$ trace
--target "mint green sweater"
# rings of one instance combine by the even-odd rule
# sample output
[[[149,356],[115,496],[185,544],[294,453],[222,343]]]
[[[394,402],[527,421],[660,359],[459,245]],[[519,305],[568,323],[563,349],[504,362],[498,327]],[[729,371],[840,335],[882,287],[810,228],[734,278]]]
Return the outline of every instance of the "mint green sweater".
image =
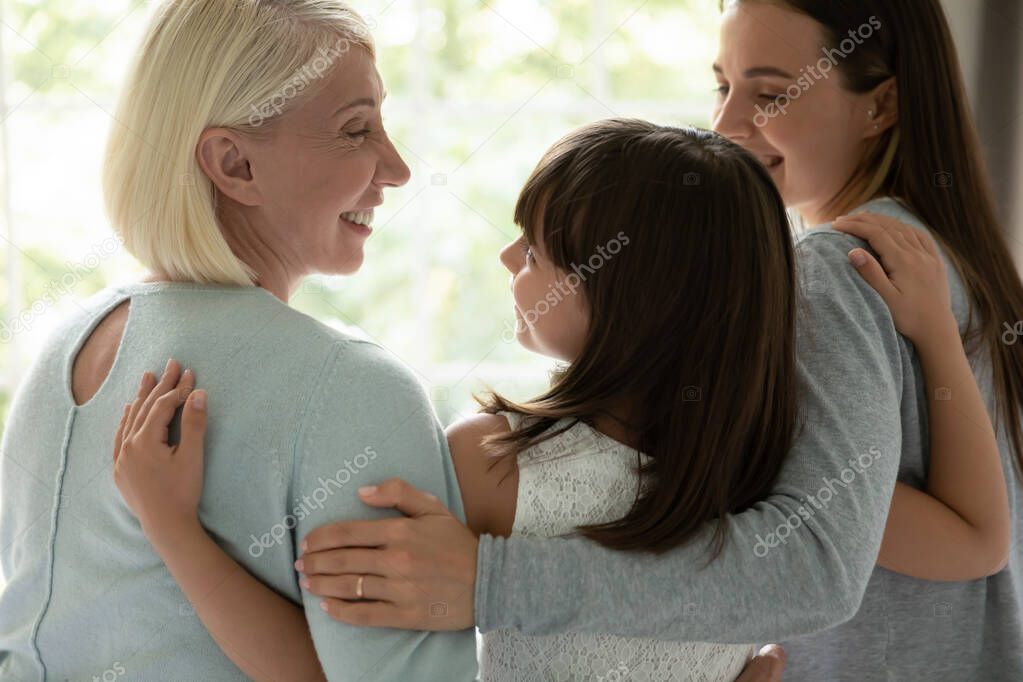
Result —
[[[379,346],[337,332],[292,309],[262,289],[162,283],[133,285],[104,291],[84,303],[82,312],[67,320],[41,351],[14,399],[0,454],[0,563],[8,582],[0,594],[0,680],[52,679],[231,680],[246,678],[215,645],[148,541],[112,481],[111,449],[122,406],[132,398],[143,371],[160,372],[170,356],[191,368],[211,397],[201,521],[221,547],[256,577],[304,609],[323,668],[330,680],[467,680],[477,674],[473,631],[433,634],[352,627],[332,621],[300,587],[293,566],[301,538],[313,528],[333,520],[387,516],[360,503],[356,488],[398,475],[433,493],[461,517],[461,501],[444,434],[420,385],[400,363]],[[110,374],[96,395],[83,406],[75,406],[69,390],[73,357],[96,324],[127,297],[132,301],[124,336]]]

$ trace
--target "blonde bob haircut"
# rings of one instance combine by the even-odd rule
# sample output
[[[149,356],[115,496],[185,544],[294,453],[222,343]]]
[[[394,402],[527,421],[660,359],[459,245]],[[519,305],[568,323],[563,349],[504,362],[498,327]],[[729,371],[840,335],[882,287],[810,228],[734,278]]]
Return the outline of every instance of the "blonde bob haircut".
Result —
[[[315,94],[334,62],[355,45],[376,54],[366,22],[341,0],[165,0],[156,11],[127,76],[107,144],[103,170],[103,191],[108,218],[128,249],[144,266],[173,280],[252,286],[256,275],[232,252],[217,221],[217,189],[197,164],[196,145],[203,130],[222,126],[253,137],[270,132],[278,117]]]

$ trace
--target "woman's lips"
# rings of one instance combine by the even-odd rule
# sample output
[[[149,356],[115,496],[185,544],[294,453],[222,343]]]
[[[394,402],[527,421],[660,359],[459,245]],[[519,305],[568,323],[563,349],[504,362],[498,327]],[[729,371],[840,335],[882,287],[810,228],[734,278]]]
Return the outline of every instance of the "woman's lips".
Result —
[[[339,217],[339,222],[348,229],[362,236],[367,237],[371,235],[373,231],[370,226],[352,222]]]

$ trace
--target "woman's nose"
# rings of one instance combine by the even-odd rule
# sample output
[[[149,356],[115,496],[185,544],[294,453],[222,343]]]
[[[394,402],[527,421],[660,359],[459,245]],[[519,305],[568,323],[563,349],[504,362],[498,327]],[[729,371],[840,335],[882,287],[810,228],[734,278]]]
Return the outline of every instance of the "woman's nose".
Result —
[[[733,96],[729,97],[715,109],[712,119],[714,132],[734,141],[748,140],[753,134],[755,126],[751,114],[750,107]]]
[[[408,183],[411,175],[410,169],[397,151],[389,137],[387,137],[378,166],[376,180],[379,185],[393,187],[400,187]]]

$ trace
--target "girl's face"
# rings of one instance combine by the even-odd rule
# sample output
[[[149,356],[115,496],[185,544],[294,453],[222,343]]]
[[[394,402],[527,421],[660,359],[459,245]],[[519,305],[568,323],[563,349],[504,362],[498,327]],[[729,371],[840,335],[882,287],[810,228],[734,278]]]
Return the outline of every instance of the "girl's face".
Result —
[[[252,145],[250,163],[259,185],[261,200],[255,236],[293,274],[351,274],[359,269],[363,260],[363,245],[373,230],[360,222],[372,222],[372,210],[383,202],[383,188],[405,185],[411,174],[385,132],[380,112],[385,90],[370,53],[354,47],[340,58],[314,97],[284,115],[268,140]]]
[[[843,57],[842,51],[825,51],[823,28],[810,17],[770,2],[732,3],[722,16],[719,57],[713,67],[719,87],[712,118],[714,130],[750,151],[766,165],[787,206],[798,210],[809,223],[818,224],[836,217],[824,214],[828,203],[835,198],[855,172],[870,139],[883,132],[885,126],[875,129],[876,120],[869,112],[878,112],[873,93],[857,94],[844,89],[837,65]],[[863,36],[881,28],[872,25],[849,28]],[[844,46],[858,45],[852,38]]]
[[[516,321],[516,338],[522,346],[532,351],[567,362],[572,362],[581,353],[589,326],[589,313],[580,275],[574,272],[567,273],[559,269],[547,257],[541,244],[530,248],[524,236],[505,246],[500,255],[501,262],[511,273],[510,285],[513,296]]]

